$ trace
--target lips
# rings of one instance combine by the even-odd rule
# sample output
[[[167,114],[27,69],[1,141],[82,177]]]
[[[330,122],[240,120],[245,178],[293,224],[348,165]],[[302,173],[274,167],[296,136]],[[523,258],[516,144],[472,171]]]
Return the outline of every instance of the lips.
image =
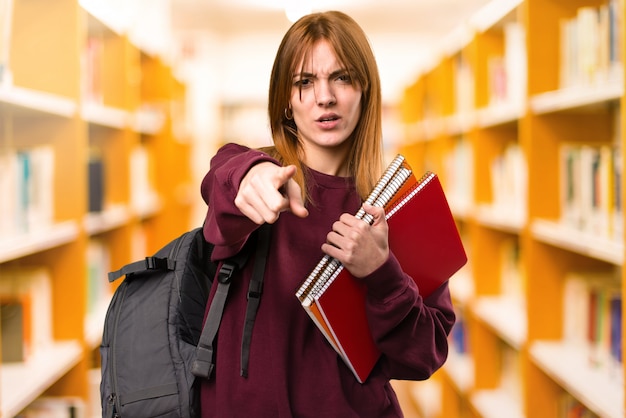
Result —
[[[316,120],[319,122],[331,122],[335,121],[339,119],[339,116],[335,114],[327,114],[323,115],[319,118]]]

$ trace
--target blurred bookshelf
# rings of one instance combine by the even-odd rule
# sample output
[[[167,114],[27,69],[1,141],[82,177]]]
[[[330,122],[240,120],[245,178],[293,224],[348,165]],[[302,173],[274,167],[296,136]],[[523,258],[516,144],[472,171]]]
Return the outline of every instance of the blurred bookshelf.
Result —
[[[455,44],[443,47],[435,64],[424,70],[406,90],[401,106],[406,139],[399,149],[417,170],[439,172],[469,255],[469,264],[449,282],[459,321],[451,333],[449,361],[429,381],[406,383],[416,411],[423,417],[500,417],[505,410],[507,416],[543,418],[581,416],[622,418],[624,414],[623,312],[624,280],[623,144],[624,100],[624,5],[622,0],[495,0],[464,24]],[[437,385],[435,407],[431,396],[421,396],[419,392],[434,393],[427,385]]]
[[[98,416],[99,346],[106,311],[113,289],[106,279],[106,272],[154,251],[190,226],[190,142],[184,129],[186,84],[177,78],[171,65],[156,51],[137,43],[121,25],[114,25],[115,14],[103,14],[102,1],[50,0],[0,0],[0,193],[3,197],[0,203],[0,302],[1,314],[0,417],[14,417],[26,409],[49,412],[71,410],[83,417]]]

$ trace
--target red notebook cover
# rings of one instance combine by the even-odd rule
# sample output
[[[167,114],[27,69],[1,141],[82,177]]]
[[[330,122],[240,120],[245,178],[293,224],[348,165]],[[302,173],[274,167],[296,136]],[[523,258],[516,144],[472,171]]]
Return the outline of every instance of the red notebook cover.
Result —
[[[399,261],[404,271],[415,280],[424,299],[445,282],[466,263],[467,259],[457,228],[438,178],[434,173],[428,173],[418,183],[413,176],[388,206],[392,208],[387,210],[390,249]],[[323,318],[317,318],[316,323],[321,320],[326,322],[327,330],[322,330],[361,383],[365,381],[380,356],[379,352],[370,333],[365,310],[365,286],[351,276],[347,270],[340,267],[338,275],[320,296],[316,296],[314,304]],[[316,313],[308,311],[312,316]]]

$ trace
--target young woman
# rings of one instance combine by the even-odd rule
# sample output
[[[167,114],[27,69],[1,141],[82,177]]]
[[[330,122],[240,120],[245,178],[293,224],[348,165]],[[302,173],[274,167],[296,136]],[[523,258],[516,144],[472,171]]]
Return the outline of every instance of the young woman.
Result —
[[[218,335],[215,372],[212,378],[201,383],[202,417],[394,417],[403,416],[389,379],[426,379],[444,363],[448,351],[447,336],[455,320],[447,284],[424,300],[413,279],[405,274],[388,246],[388,231],[383,209],[365,205],[364,210],[375,218],[371,226],[354,216],[382,173],[381,94],[377,65],[365,34],[353,19],[338,11],[306,15],[289,29],[279,47],[272,72],[269,93],[269,115],[274,146],[260,151],[233,144],[223,146],[211,161],[211,167],[202,184],[202,195],[208,205],[204,233],[206,238],[217,245],[212,256],[219,260],[236,254],[260,224],[271,223],[271,246],[266,266],[263,293],[253,332],[247,378],[240,375],[240,353],[247,292],[253,263],[249,263],[233,282]],[[337,259],[367,287],[367,315],[376,344],[383,354],[367,380],[360,384],[301,306],[294,292],[325,253]]]

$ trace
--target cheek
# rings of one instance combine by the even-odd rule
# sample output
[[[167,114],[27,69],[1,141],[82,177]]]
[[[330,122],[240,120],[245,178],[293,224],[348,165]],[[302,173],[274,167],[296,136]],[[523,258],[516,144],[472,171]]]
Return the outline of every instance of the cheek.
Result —
[[[296,123],[297,124],[304,119],[305,112],[301,105],[292,105],[293,119]]]
[[[351,101],[352,105],[351,107],[354,114],[360,114],[362,99],[362,92],[359,90],[354,91],[354,89],[348,100]]]
[[[361,96],[359,95],[355,100],[352,106],[352,114],[354,119],[358,121],[360,117],[361,113],[361,106],[362,108],[361,101]]]
[[[303,91],[301,95],[297,92],[293,94],[290,101],[294,117],[294,119],[301,119],[308,114],[309,110],[311,106],[310,106],[307,93]]]

